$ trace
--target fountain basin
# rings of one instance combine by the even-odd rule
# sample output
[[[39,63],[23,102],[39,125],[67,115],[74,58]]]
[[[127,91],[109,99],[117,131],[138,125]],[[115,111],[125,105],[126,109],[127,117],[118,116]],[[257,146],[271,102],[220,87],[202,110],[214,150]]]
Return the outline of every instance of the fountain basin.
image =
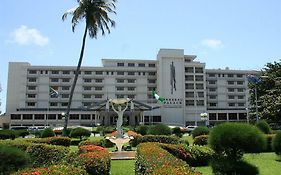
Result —
[[[117,138],[113,136],[114,137],[106,137],[106,139],[107,139],[116,145],[118,149],[118,152],[121,152],[122,150],[122,146],[127,143],[132,139],[134,138],[132,137],[127,137],[129,136],[125,137],[120,137],[122,138],[117,137]]]

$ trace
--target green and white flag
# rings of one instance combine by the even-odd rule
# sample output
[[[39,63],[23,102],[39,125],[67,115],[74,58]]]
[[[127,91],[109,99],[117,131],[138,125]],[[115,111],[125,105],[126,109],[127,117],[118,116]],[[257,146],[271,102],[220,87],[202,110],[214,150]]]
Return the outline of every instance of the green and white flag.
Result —
[[[157,94],[155,91],[152,91],[153,98],[154,96],[155,98],[156,99],[162,103],[163,103],[165,99]]]

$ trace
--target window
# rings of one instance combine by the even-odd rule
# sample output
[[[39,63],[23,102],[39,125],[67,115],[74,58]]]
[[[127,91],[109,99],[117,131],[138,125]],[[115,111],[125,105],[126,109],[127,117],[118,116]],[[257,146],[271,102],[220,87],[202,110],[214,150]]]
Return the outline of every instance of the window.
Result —
[[[128,72],[128,75],[135,75],[135,72]]]
[[[92,79],[84,79],[85,84],[86,83],[88,83],[92,82]]]
[[[116,87],[116,90],[119,91],[124,91],[124,87]]]
[[[70,88],[70,86],[62,86],[61,89],[64,90],[69,90]]]
[[[229,94],[228,99],[235,99],[235,96],[231,95],[230,96]]]
[[[116,79],[117,83],[124,83],[124,79],[117,79],[117,81]]]
[[[194,100],[186,100],[186,106],[194,106]]]
[[[99,86],[97,87],[95,87],[96,92],[97,91],[100,91],[104,88]]]
[[[69,119],[72,120],[79,120],[79,115],[77,114],[70,114],[70,115]]]
[[[63,77],[62,82],[70,82],[70,78],[64,78]]]
[[[70,74],[70,71],[66,70],[63,70],[65,71],[62,71],[62,74],[66,75],[64,74]]]
[[[186,98],[194,98],[194,92],[185,92],[186,96]]]
[[[218,113],[218,120],[227,120],[227,114],[225,113]]]
[[[239,108],[240,107],[244,107],[246,105],[243,103],[238,103]]]
[[[209,103],[210,107],[216,107],[217,105],[217,103],[210,103],[210,105]]]
[[[197,83],[196,84],[196,89],[204,89],[204,88],[203,84],[199,83],[201,84]]]
[[[90,106],[91,104],[91,102],[84,102],[82,103],[84,107]]]
[[[236,77],[238,78],[242,78],[243,76],[243,74],[237,74]]]
[[[186,83],[185,86],[186,89],[194,89],[194,84],[192,83]]]
[[[244,83],[244,81],[237,81],[237,85],[243,85]]]
[[[140,63],[139,62],[138,67],[145,67],[145,64],[144,63]]]
[[[36,90],[36,86],[28,86],[27,89],[30,90]]]
[[[32,114],[23,114],[23,120],[32,120]]]
[[[203,81],[203,75],[195,75],[195,81]]]
[[[197,92],[198,96],[198,97],[203,98],[204,98],[204,92]]]
[[[120,67],[124,67],[124,63],[117,63],[117,66]]]
[[[244,99],[244,96],[239,95],[238,98],[239,99]]]
[[[64,107],[68,106],[68,102],[65,102],[61,103],[61,106]]]
[[[234,92],[235,89],[233,88],[228,88],[228,92]]]
[[[83,98],[89,98],[87,99],[91,98],[91,94],[83,94]]]
[[[235,105],[235,103],[228,103],[229,108],[230,107],[234,107]]]
[[[117,75],[124,75],[124,72],[118,71],[117,70]]]
[[[96,71],[95,74],[98,75],[103,75],[103,71]]]
[[[244,88],[239,88],[238,87],[237,92],[244,92]]]
[[[154,79],[148,79],[148,83],[156,83],[156,80]]]
[[[91,115],[89,114],[81,114],[81,120],[90,120],[91,119]]]
[[[152,121],[155,122],[161,122],[161,116],[153,116]]]
[[[229,113],[229,120],[237,120],[237,114],[235,113]]]
[[[27,94],[27,98],[36,98],[36,94]]]
[[[58,70],[55,70],[51,71],[51,74],[59,74],[59,71]]]
[[[92,73],[92,71],[85,71],[84,74],[87,75],[91,75]]]
[[[215,85],[216,83],[216,81],[214,80],[212,80],[207,83],[210,84]]]
[[[135,89],[135,87],[128,87],[128,91],[134,91]]]
[[[235,75],[231,74],[226,75],[229,77],[235,77],[233,76]]]
[[[211,88],[210,87],[209,92],[216,92],[216,88]]]
[[[36,82],[37,79],[35,78],[28,78],[28,82]]]
[[[201,67],[195,67],[195,73],[203,73],[203,68]]]
[[[135,63],[128,63],[128,67],[135,67]]]
[[[153,64],[149,64],[149,67],[155,67],[157,65]]]
[[[216,77],[216,74],[212,73],[208,74],[208,77]]]
[[[194,75],[185,75],[185,81],[194,81]]]
[[[234,85],[234,81],[228,81],[228,85]]]
[[[34,102],[27,102],[27,106],[35,106],[36,103]]]
[[[69,94],[61,94],[61,97],[64,98],[69,98]]]
[[[209,99],[216,99],[218,97],[215,95],[211,95],[210,94]]]
[[[216,120],[216,113],[209,113],[209,120]]]
[[[45,118],[44,114],[35,114],[34,117],[35,120],[44,120]]]
[[[11,114],[11,120],[20,120],[21,119],[21,115],[19,114]]]
[[[103,79],[95,79],[95,82],[98,83],[102,83],[103,81]]]
[[[50,106],[58,106],[58,103],[56,102],[50,102]]]
[[[51,78],[51,82],[59,82],[59,79],[57,78]]]
[[[135,95],[131,94],[127,96],[129,97],[127,98],[134,99],[135,97]]]
[[[116,98],[124,98],[124,95],[122,94],[118,94],[117,93]]]
[[[204,106],[204,100],[198,100],[197,102],[197,106]]]
[[[153,76],[157,75],[156,74],[156,72],[148,72],[148,75]]]
[[[28,70],[29,74],[37,74],[37,71],[35,70],[29,70],[29,72]]]
[[[148,91],[152,91],[156,89],[156,87],[148,87]]]
[[[192,67],[185,67],[185,72],[190,73],[194,73],[194,68]]]
[[[94,97],[97,98],[102,98],[102,94],[95,94]]]

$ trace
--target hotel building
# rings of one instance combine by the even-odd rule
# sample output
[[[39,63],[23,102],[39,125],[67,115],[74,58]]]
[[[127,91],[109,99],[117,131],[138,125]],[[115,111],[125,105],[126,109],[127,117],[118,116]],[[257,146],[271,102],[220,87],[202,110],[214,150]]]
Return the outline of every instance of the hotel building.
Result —
[[[91,107],[98,103],[107,99],[122,98],[130,98],[153,107],[157,106],[160,108],[144,111],[126,111],[124,115],[125,119],[125,124],[137,125],[141,122],[148,124],[161,122],[166,124],[183,126],[190,125],[199,125],[206,124],[201,120],[200,113],[208,113],[208,119],[207,124],[213,124],[226,121],[240,121],[245,122],[247,119],[247,109],[249,105],[248,99],[249,95],[247,76],[249,74],[256,74],[256,71],[243,70],[217,69],[206,69],[205,64],[198,61],[195,55],[185,55],[183,49],[160,49],[157,55],[157,59],[147,60],[123,59],[102,59],[103,67],[81,67],[73,98],[69,119],[69,125],[82,125],[91,126],[99,124],[111,125],[115,124],[117,115],[113,112],[99,111],[95,111]],[[66,111],[70,91],[76,68],[68,66],[35,66],[25,62],[10,62],[9,65],[6,110],[7,115],[10,119],[10,126],[39,126],[46,125],[57,126],[63,124],[62,113]],[[156,89],[158,94],[166,99],[163,104],[156,101],[152,95],[153,89]],[[50,87],[58,91],[59,97],[51,97],[49,94]]]

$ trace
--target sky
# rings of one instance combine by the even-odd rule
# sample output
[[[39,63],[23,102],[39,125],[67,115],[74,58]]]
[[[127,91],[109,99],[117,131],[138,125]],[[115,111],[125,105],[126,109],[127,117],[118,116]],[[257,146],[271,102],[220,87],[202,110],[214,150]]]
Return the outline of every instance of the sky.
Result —
[[[82,65],[87,66],[101,66],[101,59],[105,58],[116,59],[155,59],[160,48],[184,49],[186,55],[197,55],[197,61],[206,63],[206,68],[211,69],[226,68],[235,69],[260,70],[269,62],[279,61],[281,57],[281,0],[275,0],[150,0],[119,0],[116,4],[116,15],[109,16],[116,21],[116,27],[111,29],[111,34],[103,36],[99,35],[96,40],[88,37]],[[77,0],[50,0],[46,1],[26,0],[2,0],[0,6],[0,81],[2,88],[0,95],[2,104],[0,108],[5,113],[5,107],[7,87],[8,67],[8,62],[28,62],[33,65],[77,66],[85,23],[81,22],[73,33],[71,29],[71,16],[64,22],[60,19],[65,11],[77,5]]]

